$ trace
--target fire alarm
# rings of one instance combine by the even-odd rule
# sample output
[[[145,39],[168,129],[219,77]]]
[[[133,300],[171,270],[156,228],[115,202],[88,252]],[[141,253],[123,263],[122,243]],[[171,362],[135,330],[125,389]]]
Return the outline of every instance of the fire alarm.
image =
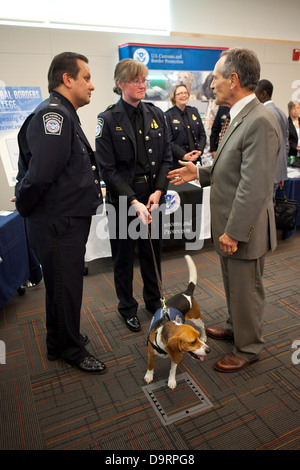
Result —
[[[300,49],[293,49],[293,59],[294,61],[298,61],[300,57]]]

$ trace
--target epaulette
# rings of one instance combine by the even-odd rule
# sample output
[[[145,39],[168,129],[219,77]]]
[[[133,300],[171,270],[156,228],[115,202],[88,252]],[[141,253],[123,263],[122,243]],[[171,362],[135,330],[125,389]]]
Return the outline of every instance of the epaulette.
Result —
[[[56,108],[61,106],[61,101],[58,97],[54,96],[51,96],[49,100],[49,105],[50,107],[54,107]]]
[[[117,104],[112,104],[108,106],[105,110],[106,111],[111,109],[115,107],[116,105]]]

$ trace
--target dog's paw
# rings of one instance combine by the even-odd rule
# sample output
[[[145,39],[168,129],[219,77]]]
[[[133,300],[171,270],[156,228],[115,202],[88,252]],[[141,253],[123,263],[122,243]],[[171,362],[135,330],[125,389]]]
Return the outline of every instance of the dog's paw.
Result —
[[[147,371],[144,377],[145,382],[149,384],[150,383],[151,383],[153,379],[154,371],[152,370],[147,370]]]
[[[168,387],[172,390],[176,388],[177,384],[176,380],[171,378],[171,380],[169,377],[168,383]]]

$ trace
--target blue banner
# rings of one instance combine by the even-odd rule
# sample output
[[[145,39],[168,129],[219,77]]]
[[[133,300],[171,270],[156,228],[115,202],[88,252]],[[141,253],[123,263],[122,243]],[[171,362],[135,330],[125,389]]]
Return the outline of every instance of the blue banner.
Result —
[[[39,87],[0,87],[0,153],[2,161],[6,174],[8,180],[9,186],[14,186],[16,181],[16,176],[18,168],[18,160],[19,152],[17,140],[17,134],[23,123],[27,117],[38,105],[42,100],[41,92]]]
[[[228,48],[215,48],[183,46],[157,45],[153,45],[137,43],[128,43],[119,46],[119,59],[121,60],[125,58],[133,58],[145,64],[149,70],[181,70],[200,71],[213,70],[216,63],[219,60],[221,52]]]

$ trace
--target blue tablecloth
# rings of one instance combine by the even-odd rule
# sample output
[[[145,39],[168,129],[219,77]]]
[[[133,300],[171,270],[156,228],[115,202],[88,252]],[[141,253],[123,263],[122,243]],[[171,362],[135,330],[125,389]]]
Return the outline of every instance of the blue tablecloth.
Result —
[[[21,285],[28,280],[35,284],[41,281],[42,274],[40,265],[33,251],[29,248],[26,233],[25,221],[15,210],[13,213],[5,216],[0,216],[0,256],[2,260],[0,263],[0,306],[7,302]]]
[[[287,232],[283,230],[282,239],[284,239],[290,236],[296,232],[296,227],[300,225],[300,177],[298,178],[290,178],[284,182],[284,188],[286,195],[288,199],[297,200],[298,202],[298,211],[295,228],[291,231]],[[281,190],[278,189],[276,193],[276,197],[283,198],[283,194]]]

